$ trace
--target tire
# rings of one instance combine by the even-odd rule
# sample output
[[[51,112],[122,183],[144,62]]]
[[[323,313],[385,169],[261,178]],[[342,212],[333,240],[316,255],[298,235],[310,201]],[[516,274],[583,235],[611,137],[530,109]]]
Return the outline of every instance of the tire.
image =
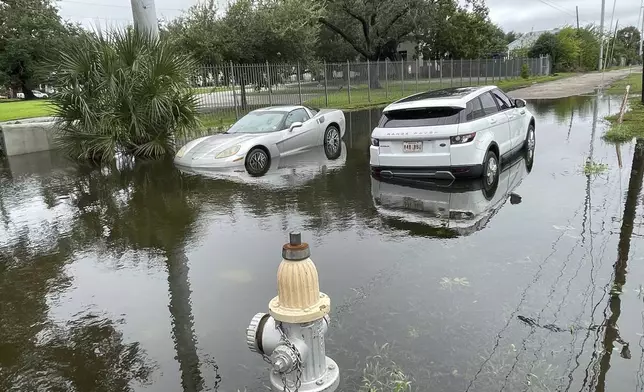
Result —
[[[248,153],[246,158],[245,165],[246,170],[250,175],[254,177],[258,177],[262,176],[266,174],[270,167],[270,157],[267,152],[263,148],[255,147]]]
[[[535,129],[534,125],[530,124],[527,131],[526,138],[524,142],[524,149],[525,151],[533,154],[536,144],[536,140]]]
[[[331,125],[325,130],[324,137],[324,142],[323,142],[325,153],[328,159],[334,160],[340,157],[342,148],[341,141],[341,136],[340,131],[335,125]]]
[[[490,199],[494,194],[498,186],[500,171],[500,164],[498,155],[494,151],[490,149],[486,153],[483,164],[482,181],[482,187],[486,198]]]

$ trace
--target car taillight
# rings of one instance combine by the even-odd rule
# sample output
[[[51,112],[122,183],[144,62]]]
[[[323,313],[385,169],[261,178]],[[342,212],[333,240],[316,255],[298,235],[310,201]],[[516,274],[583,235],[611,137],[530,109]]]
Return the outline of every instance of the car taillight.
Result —
[[[470,134],[454,136],[450,137],[450,142],[452,145],[457,144],[462,144],[470,142],[474,140],[476,135],[476,133],[470,133]]]
[[[373,138],[371,140],[371,144],[374,146],[379,146],[379,139]]]

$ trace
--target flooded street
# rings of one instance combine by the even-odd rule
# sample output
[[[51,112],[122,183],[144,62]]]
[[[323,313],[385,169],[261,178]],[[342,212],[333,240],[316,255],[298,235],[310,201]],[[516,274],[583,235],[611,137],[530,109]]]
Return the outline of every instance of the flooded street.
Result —
[[[248,179],[244,174],[221,178],[181,173],[169,162],[131,164],[124,162],[104,170],[79,167],[50,152],[13,157],[0,164],[0,391],[267,391],[269,367],[244,344],[247,324],[276,294],[276,272],[289,231],[301,231],[319,271],[321,291],[331,296],[332,310],[326,353],[341,366],[341,391],[389,391],[394,383],[409,380],[413,391],[601,391],[644,390],[644,220],[642,181],[644,173],[644,142],[617,147],[602,141],[605,114],[619,111],[619,98],[589,96],[528,103],[537,120],[535,157],[520,156],[506,165],[495,194],[485,194],[475,181],[453,184],[392,183],[375,180],[369,175],[369,135],[381,115],[378,110],[349,113],[342,157],[332,162],[317,151],[276,165],[264,178]],[[584,173],[587,158],[607,168]]]

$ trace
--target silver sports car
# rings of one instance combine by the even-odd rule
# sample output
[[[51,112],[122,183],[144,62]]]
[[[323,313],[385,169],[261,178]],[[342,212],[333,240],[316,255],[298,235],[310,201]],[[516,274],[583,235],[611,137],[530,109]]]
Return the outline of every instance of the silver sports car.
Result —
[[[229,169],[244,168],[252,176],[262,176],[270,169],[272,159],[298,154],[317,146],[323,146],[328,159],[335,159],[341,155],[342,141],[346,127],[344,114],[341,110],[333,109],[316,110],[303,106],[275,106],[252,111],[240,119],[224,133],[200,138],[189,142],[177,152],[174,161],[176,166],[197,169]]]

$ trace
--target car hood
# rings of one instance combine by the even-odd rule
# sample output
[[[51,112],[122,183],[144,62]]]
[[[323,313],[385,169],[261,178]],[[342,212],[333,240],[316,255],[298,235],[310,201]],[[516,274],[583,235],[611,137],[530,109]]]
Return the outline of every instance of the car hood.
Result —
[[[183,147],[180,155],[185,157],[189,156],[193,158],[201,157],[207,154],[224,150],[230,147],[256,139],[265,134],[226,134],[221,134],[204,137],[190,142]]]

